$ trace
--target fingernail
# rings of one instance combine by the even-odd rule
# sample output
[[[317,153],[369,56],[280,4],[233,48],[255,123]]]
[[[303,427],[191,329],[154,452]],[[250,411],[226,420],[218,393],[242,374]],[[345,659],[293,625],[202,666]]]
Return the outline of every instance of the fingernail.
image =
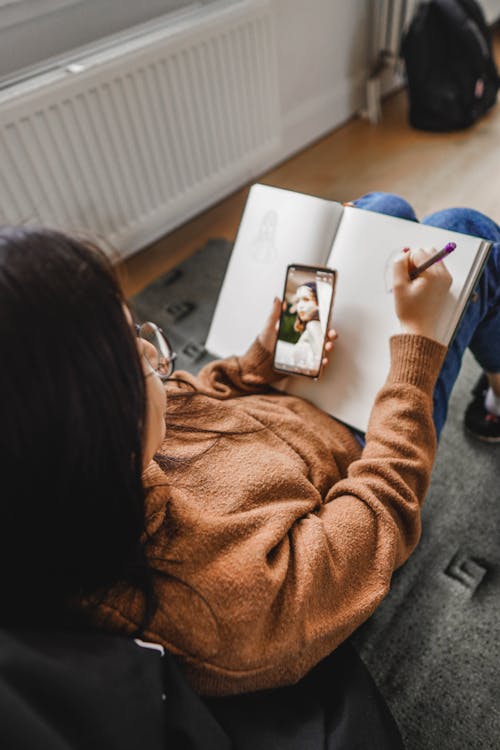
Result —
[[[404,248],[403,248],[402,252],[405,253],[411,252],[410,251],[410,247],[406,247]]]

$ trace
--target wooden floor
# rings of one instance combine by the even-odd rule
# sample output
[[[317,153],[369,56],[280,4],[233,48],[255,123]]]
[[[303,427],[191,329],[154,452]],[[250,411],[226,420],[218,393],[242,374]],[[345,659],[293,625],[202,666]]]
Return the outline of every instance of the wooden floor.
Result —
[[[382,123],[374,125],[363,119],[355,118],[254,181],[304,192],[334,200],[345,201],[373,190],[391,191],[402,195],[412,203],[419,217],[438,209],[457,205],[475,207],[500,222],[500,105],[468,131],[450,134],[432,134],[411,129],[407,123],[407,97],[403,90],[384,101]],[[127,296],[135,293],[205,244],[208,239],[222,237],[234,240],[248,190],[247,186],[155,243],[126,260],[121,267],[123,282]],[[495,33],[495,49],[500,63],[500,31]]]

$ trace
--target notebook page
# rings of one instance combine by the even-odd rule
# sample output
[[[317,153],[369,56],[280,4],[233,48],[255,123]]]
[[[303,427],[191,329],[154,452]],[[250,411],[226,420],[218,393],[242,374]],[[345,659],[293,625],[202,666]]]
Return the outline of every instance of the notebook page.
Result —
[[[462,312],[463,304],[458,301],[467,299],[476,275],[470,271],[478,265],[478,253],[485,244],[480,239],[359,209],[347,207],[341,221],[328,265],[338,270],[336,293],[333,308],[332,324],[339,333],[328,369],[317,383],[307,384],[294,377],[294,385],[288,385],[287,390],[308,398],[339,419],[362,430],[366,430],[375,395],[384,382],[389,368],[389,337],[401,330],[394,308],[394,301],[391,289],[393,259],[406,245],[412,248],[441,249],[449,241],[455,241],[458,247],[445,261],[453,277],[453,283],[444,303],[437,337],[443,343],[448,343]]]
[[[271,309],[273,298],[282,295],[287,265],[293,263],[312,265],[324,265],[343,211],[342,204],[278,188],[257,184],[251,187],[206,343],[207,350],[218,356],[242,355],[264,326]]]

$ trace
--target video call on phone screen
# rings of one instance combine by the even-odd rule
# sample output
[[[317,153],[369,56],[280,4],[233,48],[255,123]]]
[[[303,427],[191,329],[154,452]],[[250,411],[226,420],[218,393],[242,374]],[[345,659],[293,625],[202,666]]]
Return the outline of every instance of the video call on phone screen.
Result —
[[[290,266],[286,278],[284,293],[284,309],[281,315],[274,360],[275,369],[315,377],[319,375],[328,325],[335,278],[335,272],[323,269]]]

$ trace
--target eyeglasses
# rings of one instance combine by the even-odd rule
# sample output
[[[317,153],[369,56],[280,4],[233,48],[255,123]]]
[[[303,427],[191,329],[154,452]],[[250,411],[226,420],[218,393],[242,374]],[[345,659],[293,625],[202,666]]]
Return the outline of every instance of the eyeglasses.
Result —
[[[144,353],[145,358],[153,370],[159,377],[162,381],[167,380],[174,370],[174,364],[177,354],[174,352],[161,328],[152,322],[146,322],[141,325],[135,323],[135,329],[138,337],[144,339],[155,347],[156,353],[155,362],[151,357]]]

